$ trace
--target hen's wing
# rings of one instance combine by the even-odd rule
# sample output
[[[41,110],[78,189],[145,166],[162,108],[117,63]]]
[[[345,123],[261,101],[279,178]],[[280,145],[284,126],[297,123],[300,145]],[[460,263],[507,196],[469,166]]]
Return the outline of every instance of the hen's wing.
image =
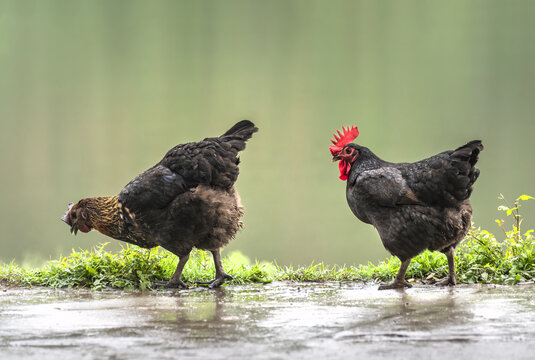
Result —
[[[164,166],[183,178],[188,188],[193,188],[200,184],[208,184],[217,187],[225,188],[230,188],[236,180],[239,173],[239,160],[237,156],[238,151],[233,149],[229,144],[221,141],[217,138],[211,138],[195,143],[190,143],[177,146],[169,151],[159,164]]]
[[[380,206],[393,207],[400,205],[420,204],[419,200],[410,188],[399,169],[392,167],[383,167],[377,169],[369,170],[362,172],[356,179],[355,188],[360,197],[370,202]]]
[[[239,122],[221,136],[214,138],[207,138],[199,142],[179,145],[172,149],[165,155],[160,164],[168,168],[183,178],[188,187],[194,187],[200,184],[208,184],[212,186],[227,189],[231,187],[235,182],[239,173],[238,163],[239,164],[238,152],[245,149],[246,141],[251,138],[252,134],[258,130],[252,122],[247,120],[244,120]]]
[[[248,119],[239,122],[221,136],[216,138],[207,138],[199,142],[195,142],[178,145],[171,149],[157,165],[141,174],[124,187],[119,196],[119,200],[131,210],[146,208],[163,208],[179,195],[190,189],[202,184],[209,185],[213,187],[225,189],[232,187],[239,173],[237,153],[245,148],[245,143],[258,129]]]
[[[168,168],[161,165],[157,165],[138,176],[125,186],[119,194],[119,201],[130,210],[134,210],[147,208],[156,209],[165,207],[169,203],[177,196],[188,189],[184,180],[181,176],[173,172]]]

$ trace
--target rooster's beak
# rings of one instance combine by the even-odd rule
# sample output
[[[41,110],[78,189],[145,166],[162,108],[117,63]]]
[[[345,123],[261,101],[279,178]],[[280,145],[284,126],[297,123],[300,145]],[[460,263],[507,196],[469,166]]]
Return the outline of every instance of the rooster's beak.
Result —
[[[339,155],[335,155],[334,157],[333,155],[332,161],[334,162],[338,161],[342,159]]]

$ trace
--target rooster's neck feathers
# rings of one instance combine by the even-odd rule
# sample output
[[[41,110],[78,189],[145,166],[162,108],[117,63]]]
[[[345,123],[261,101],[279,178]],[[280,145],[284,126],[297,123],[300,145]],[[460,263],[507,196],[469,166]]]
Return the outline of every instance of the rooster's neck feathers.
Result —
[[[392,163],[385,161],[380,158],[367,148],[362,146],[355,147],[359,150],[359,154],[355,161],[351,165],[350,176],[348,184],[353,180],[353,182],[356,178],[356,175],[364,171],[371,170],[386,166]],[[354,174],[352,178],[351,174]]]

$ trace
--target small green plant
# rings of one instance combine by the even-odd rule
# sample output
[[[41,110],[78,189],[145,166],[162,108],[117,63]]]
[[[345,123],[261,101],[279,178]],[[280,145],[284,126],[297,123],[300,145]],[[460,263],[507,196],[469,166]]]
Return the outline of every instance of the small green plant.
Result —
[[[495,220],[505,237],[503,241],[498,241],[494,235],[485,230],[472,228],[463,244],[458,255],[460,259],[460,281],[472,282],[514,284],[535,279],[535,240],[533,236],[533,229],[521,233],[522,218],[519,211],[522,202],[534,198],[527,195],[522,195],[515,200],[513,206],[509,206],[504,196],[500,194],[499,199],[506,203],[497,209],[506,213],[506,217],[511,217],[513,223],[510,229],[506,229],[506,221],[502,219]]]
[[[514,203],[514,207],[510,207],[502,193],[498,198],[506,204],[498,207],[498,210],[506,212],[506,216],[513,216],[515,222],[513,226],[512,230],[508,231],[504,228],[504,220],[498,219],[495,220],[498,225],[504,232],[507,238],[514,236],[516,240],[520,241],[522,237],[521,232],[521,224],[523,219],[520,215],[519,211],[520,207],[520,201],[526,201],[524,200],[535,199],[531,196],[527,195],[522,195],[517,198]]]
[[[126,246],[119,253],[113,254],[105,251],[106,243],[91,251],[73,251],[70,255],[48,263],[41,269],[30,270],[21,268],[13,263],[0,267],[0,284],[5,285],[61,287],[86,287],[98,290],[106,288],[133,289],[151,289],[154,281],[168,280],[175,270],[178,260],[176,256],[159,248],[150,251],[133,246]],[[521,233],[522,218],[519,210],[523,202],[534,198],[523,194],[510,206],[502,195],[498,198],[505,203],[497,208],[513,221],[511,227],[507,228],[507,220],[495,220],[505,236],[501,242],[490,232],[473,226],[457,250],[455,258],[457,275],[460,282],[474,283],[514,284],[535,280],[535,240],[532,229]],[[358,266],[330,266],[323,263],[313,263],[307,267],[280,266],[269,263],[251,263],[241,252],[233,252],[223,258],[224,267],[235,278],[227,284],[267,283],[275,280],[280,281],[389,281],[394,278],[400,265],[399,260],[394,256],[376,265],[371,263]],[[407,279],[412,280],[445,277],[449,271],[446,258],[442,253],[425,251],[413,259],[407,271]],[[183,273],[183,280],[189,282],[210,280],[215,277],[212,257],[204,251],[193,251]]]

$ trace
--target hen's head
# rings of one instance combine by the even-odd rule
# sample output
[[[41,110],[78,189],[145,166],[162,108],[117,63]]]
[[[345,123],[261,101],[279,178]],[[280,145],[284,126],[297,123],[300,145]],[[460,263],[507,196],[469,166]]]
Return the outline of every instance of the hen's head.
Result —
[[[91,230],[91,226],[88,223],[88,215],[82,200],[76,204],[71,203],[68,205],[68,209],[65,214],[61,219],[63,221],[68,225],[71,226],[71,233],[74,233],[76,235],[78,230],[85,233],[89,232]]]
[[[352,126],[346,128],[342,127],[343,132],[338,131],[334,135],[334,140],[330,141],[334,144],[329,149],[333,157],[333,161],[339,161],[340,179],[343,180],[347,180],[352,164],[357,158],[359,154],[358,147],[351,142],[359,135],[358,127]]]

